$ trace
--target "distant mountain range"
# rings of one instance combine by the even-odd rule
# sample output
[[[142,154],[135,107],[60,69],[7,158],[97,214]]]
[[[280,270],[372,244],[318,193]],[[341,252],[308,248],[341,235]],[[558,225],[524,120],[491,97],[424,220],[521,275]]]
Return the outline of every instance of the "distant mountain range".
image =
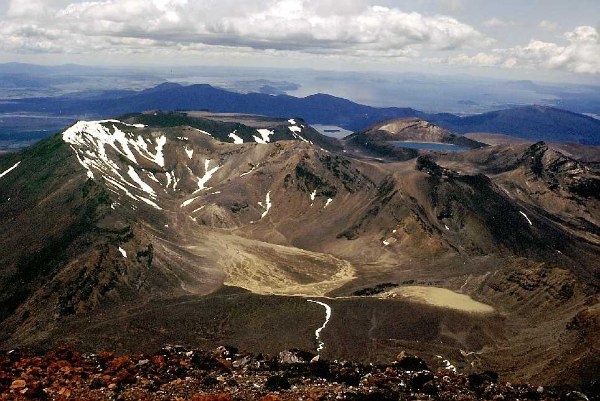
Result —
[[[532,105],[490,112],[461,118],[453,115],[443,114],[437,114],[430,120],[437,124],[459,133],[484,132],[506,134],[531,140],[541,140],[555,142],[572,142],[591,145],[596,145],[600,143],[600,121],[591,117],[551,107]]]
[[[298,116],[310,124],[336,125],[355,132],[377,123],[396,118],[417,117],[458,133],[483,132],[505,134],[537,141],[572,142],[589,145],[600,145],[600,120],[583,115],[545,106],[526,106],[463,117],[452,114],[432,114],[409,108],[388,107],[381,108],[364,105],[342,98],[320,93],[301,98],[285,95],[272,95],[260,93],[241,94],[203,84],[184,86],[173,83],[164,83],[155,87],[140,91],[126,91],[122,90],[72,94],[58,97],[15,99],[0,103],[0,113],[27,112],[77,116],[110,117],[126,113],[150,110],[205,110],[215,112],[229,112],[257,114],[272,117]]]

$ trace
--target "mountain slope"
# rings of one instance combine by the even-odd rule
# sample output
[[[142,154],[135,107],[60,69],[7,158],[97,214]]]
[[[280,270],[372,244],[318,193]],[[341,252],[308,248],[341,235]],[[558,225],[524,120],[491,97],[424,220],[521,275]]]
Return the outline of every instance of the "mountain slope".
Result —
[[[463,369],[493,368],[511,380],[535,377],[542,382],[585,383],[598,355],[579,340],[594,341],[587,330],[595,324],[600,278],[600,206],[595,192],[600,178],[594,171],[539,144],[533,147],[487,147],[453,155],[432,153],[428,157],[385,163],[352,158],[331,148],[299,120],[266,120],[260,117],[189,113],[125,115],[121,120],[83,121],[23,152],[0,157],[0,268],[2,305],[0,345],[44,348],[66,340],[94,350],[100,343],[119,350],[148,351],[166,341],[191,343],[206,347],[229,342],[261,353],[288,348],[314,349],[324,343],[323,355],[337,359],[352,357],[367,361],[386,359],[401,348],[417,351],[432,362],[441,354]],[[237,128],[243,144],[228,135]],[[273,130],[265,141],[259,129]],[[515,369],[511,357],[521,364]]]
[[[506,134],[535,141],[562,142],[571,142],[589,145],[595,145],[600,144],[600,121],[591,117],[547,106],[526,106],[485,113],[478,115],[459,117],[448,115],[433,116],[430,120],[451,130],[461,133],[480,132]]]
[[[313,147],[302,135],[304,128],[286,121],[285,129],[274,129],[268,139],[273,140],[284,134],[294,139],[293,145],[256,146],[266,143],[260,136],[260,129],[253,129],[256,142],[248,145],[226,145],[211,136],[230,129],[226,123],[212,134],[190,127],[146,129],[142,124],[127,124],[112,120],[100,122],[79,122],[59,137],[54,137],[18,155],[12,155],[6,160],[12,164],[12,157],[20,157],[18,167],[5,172],[1,194],[3,216],[11,216],[2,220],[3,309],[1,319],[36,320],[79,313],[107,303],[186,293],[202,294],[218,288],[226,278],[224,273],[250,262],[269,265],[260,280],[268,278],[271,286],[288,292],[293,282],[301,286],[343,272],[330,286],[352,274],[352,268],[332,257],[281,246],[275,247],[225,235],[206,235],[198,226],[233,227],[262,219],[270,207],[269,190],[256,192],[259,186],[270,186],[264,175],[275,158],[288,165],[299,158],[295,153],[296,147]],[[314,198],[323,204],[323,196],[333,197],[362,184],[349,182],[336,188],[322,177],[315,182],[297,183],[290,177],[306,199]],[[320,271],[312,280],[305,270],[300,281],[293,270],[271,274],[279,262],[287,258],[331,272]],[[232,266],[231,259],[217,252],[224,247],[217,242],[224,237],[237,253],[239,262]],[[212,180],[226,180],[242,184],[223,191],[209,191]],[[333,160],[338,175],[354,179],[356,172],[348,172]],[[188,231],[196,240],[203,237],[202,246],[192,245],[181,236]],[[242,181],[256,177],[256,184],[245,188]],[[35,226],[43,227],[34,234],[28,229]],[[240,281],[232,272],[227,281]],[[31,328],[21,320],[21,331]],[[327,151],[321,151],[323,160],[328,160]],[[210,203],[218,197],[222,204]],[[321,295],[329,286],[322,284]],[[329,180],[340,180],[333,175]]]
[[[281,119],[250,115],[232,113],[228,114],[200,112],[148,112],[129,114],[125,116],[126,120],[135,124],[148,125],[156,127],[169,127],[188,126],[206,132],[211,136],[219,141],[239,144],[248,142],[265,143],[283,140],[299,140],[304,142],[313,143],[326,150],[340,150],[341,148],[337,140],[321,135],[313,128],[300,119]]]

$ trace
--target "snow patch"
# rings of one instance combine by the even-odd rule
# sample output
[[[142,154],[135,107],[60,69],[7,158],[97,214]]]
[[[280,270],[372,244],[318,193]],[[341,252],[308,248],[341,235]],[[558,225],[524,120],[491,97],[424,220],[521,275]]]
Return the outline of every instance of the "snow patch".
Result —
[[[233,132],[228,135],[228,137],[232,138],[234,144],[243,144],[243,139],[234,133],[238,130],[234,130]]]
[[[261,139],[255,135],[253,135],[254,138],[257,143],[265,144],[269,142],[270,142],[270,135],[274,135],[274,131],[266,129],[257,129],[257,132],[261,135]]]
[[[155,163],[162,167],[164,167],[165,162],[164,157],[163,150],[164,146],[166,143],[166,137],[163,135],[158,138],[156,142],[155,155],[149,154],[152,158]]]
[[[270,197],[270,191],[266,193],[265,201],[264,205],[263,202],[258,202],[259,205],[265,209],[260,218],[261,219],[263,219],[267,214],[272,206],[271,200]]]
[[[256,166],[254,166],[251,168],[252,169],[244,173],[240,174],[240,177],[242,177],[251,173],[258,167]]]
[[[127,254],[125,250],[121,247],[119,247],[118,250],[122,255],[125,258],[127,258]]]
[[[208,132],[195,128],[195,130],[203,134],[210,136],[212,139],[213,135]]]
[[[21,162],[20,160],[19,162],[18,162],[6,170],[4,172],[0,173],[0,178],[4,177],[6,175],[16,168],[18,167]]]
[[[293,137],[304,142],[312,144],[312,142],[308,140],[299,134],[302,132],[302,126],[298,126],[295,120],[293,119],[289,119],[288,122],[292,125],[287,128],[291,131]]]
[[[318,304],[324,307],[326,313],[325,320],[322,326],[318,328],[315,332],[316,342],[317,340],[318,345],[316,351],[318,352],[322,350],[325,346],[324,342],[322,341],[320,337],[321,331],[325,328],[329,321],[331,317],[332,313],[332,308],[327,304],[323,302],[310,299],[306,301]]]
[[[445,229],[449,231],[451,229],[446,225],[444,225]]]
[[[139,134],[135,141],[132,141],[132,144],[139,155],[156,164],[164,168],[164,160],[163,149],[166,142],[166,137],[163,135],[156,139],[155,151],[154,155],[148,148],[148,144],[146,143],[152,144],[152,141],[147,137],[145,141]]]
[[[134,195],[123,185],[110,176],[105,176],[104,179],[108,182],[106,183],[116,188],[119,189],[124,192],[127,196],[136,201],[138,201],[138,198]],[[109,191],[112,188],[108,187]],[[113,191],[117,194],[119,192]]]
[[[125,126],[137,128],[143,128],[147,127],[147,125],[141,124],[131,124],[127,123],[114,119],[109,119],[107,120],[101,120],[101,122],[108,123],[116,123],[121,124]]]
[[[65,142],[83,147],[87,147],[92,150],[96,150],[96,154],[102,159],[107,158],[104,146],[109,145],[116,151],[126,157],[132,162],[137,163],[137,160],[129,147],[130,143],[136,147],[136,142],[132,140],[132,135],[125,133],[113,124],[120,122],[115,120],[102,120],[100,121],[79,121],[63,133],[63,139]],[[112,122],[112,133],[107,124]]]
[[[312,206],[316,196],[316,190],[312,190],[314,191],[310,194],[311,203],[311,207]]]
[[[302,133],[302,128],[301,128],[297,126],[290,126],[289,129],[292,133],[292,136],[296,139],[300,140],[307,143],[312,143],[300,135],[301,131]]]
[[[153,181],[159,184],[160,184],[160,182],[156,177],[154,174],[155,173],[147,172],[146,173],[148,177],[149,178]]]
[[[153,207],[158,210],[164,210],[154,202],[151,200],[141,196],[138,196],[139,199],[145,203]]]
[[[166,186],[167,188],[172,185],[172,189],[174,189],[175,190],[178,184],[179,180],[175,175],[175,171],[171,171],[173,172],[166,172],[165,174],[167,178],[167,182]]]
[[[530,226],[532,226],[533,225],[531,221],[528,217],[523,211],[519,211],[520,214],[526,219]]]
[[[192,211],[192,215],[193,214],[200,211],[205,208],[206,205],[203,205],[198,208]]]
[[[205,173],[203,177],[199,178],[198,183],[199,190],[208,189],[205,185],[212,177],[215,172],[220,168],[220,166],[216,166],[211,169],[209,169],[210,163],[210,159],[206,159],[205,162]]]
[[[135,195],[130,192],[123,184],[115,179],[111,175],[107,175],[103,177],[106,181],[108,186],[107,187],[111,192],[118,193],[116,190],[111,188],[111,186],[123,192],[127,196],[132,199],[136,201],[142,201],[147,204],[159,210],[163,209],[151,200],[139,195]],[[119,175],[124,184],[135,187],[135,186],[126,181]],[[133,205],[132,207],[135,211],[136,207],[137,206]],[[136,174],[134,170],[135,175]]]
[[[329,205],[333,200],[332,198],[328,198],[324,206],[324,208],[328,207]]]
[[[69,143],[79,162],[86,169],[88,178],[94,179],[93,170],[98,170],[102,176],[114,175],[121,179],[123,178],[119,172],[120,169],[116,162],[110,159],[107,153],[107,148],[111,148],[118,154],[127,158],[134,164],[138,163],[137,157],[143,157],[164,168],[164,161],[163,148],[166,143],[166,137],[162,135],[156,139],[155,152],[148,151],[148,143],[153,144],[149,139],[144,140],[141,136],[122,131],[120,127],[128,127],[141,128],[136,125],[125,124],[117,120],[101,120],[99,121],[79,121],[63,132],[62,138],[65,142]]]
[[[193,149],[188,149],[187,147],[184,149],[189,159],[192,159],[194,151]]]
[[[156,195],[155,191],[146,183],[141,179],[133,167],[130,165],[128,170],[128,174],[131,179],[138,185],[141,190],[149,194],[153,197],[157,196]]]
[[[187,206],[193,202],[195,200],[199,198],[199,196],[192,198],[185,201],[181,204],[181,206],[182,208]]]

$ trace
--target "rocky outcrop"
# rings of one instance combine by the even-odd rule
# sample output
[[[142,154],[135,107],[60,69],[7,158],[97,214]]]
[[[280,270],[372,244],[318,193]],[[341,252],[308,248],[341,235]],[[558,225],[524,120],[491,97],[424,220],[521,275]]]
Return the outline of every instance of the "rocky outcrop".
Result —
[[[276,358],[251,354],[221,347],[211,352],[177,346],[166,346],[151,355],[117,355],[111,352],[81,353],[69,347],[60,347],[44,355],[29,355],[19,350],[0,352],[0,400],[24,400],[29,399],[162,400],[167,393],[170,399],[200,401],[262,400],[267,401],[344,399],[349,400],[376,400],[421,399],[427,398],[472,400],[489,399],[593,400],[599,398],[587,398],[585,394],[568,388],[556,389],[527,384],[499,383],[497,375],[489,371],[466,375],[445,369],[432,371],[416,357],[404,355],[394,364],[364,365],[351,362],[321,361],[312,363],[298,362],[282,363]]]
[[[539,142],[530,146],[522,155],[520,160],[522,164],[526,166],[530,172],[530,179],[544,180],[552,190],[562,190],[570,192],[578,196],[600,199],[600,174],[591,169],[582,163],[568,157],[554,150],[550,149],[545,142]]]

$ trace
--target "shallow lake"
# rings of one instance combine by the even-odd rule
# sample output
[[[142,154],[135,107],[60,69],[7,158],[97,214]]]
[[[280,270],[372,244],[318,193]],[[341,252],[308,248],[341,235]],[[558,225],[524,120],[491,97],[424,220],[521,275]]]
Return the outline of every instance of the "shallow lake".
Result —
[[[388,296],[397,296],[410,299],[416,302],[420,302],[435,306],[476,313],[490,313],[494,311],[494,308],[486,304],[477,301],[465,294],[461,294],[444,288],[424,286],[402,286],[389,291]]]
[[[464,151],[468,150],[468,148],[455,145],[451,144],[442,143],[422,142],[415,142],[393,141],[388,142],[397,147],[416,149],[425,150],[450,151],[457,152]]]

